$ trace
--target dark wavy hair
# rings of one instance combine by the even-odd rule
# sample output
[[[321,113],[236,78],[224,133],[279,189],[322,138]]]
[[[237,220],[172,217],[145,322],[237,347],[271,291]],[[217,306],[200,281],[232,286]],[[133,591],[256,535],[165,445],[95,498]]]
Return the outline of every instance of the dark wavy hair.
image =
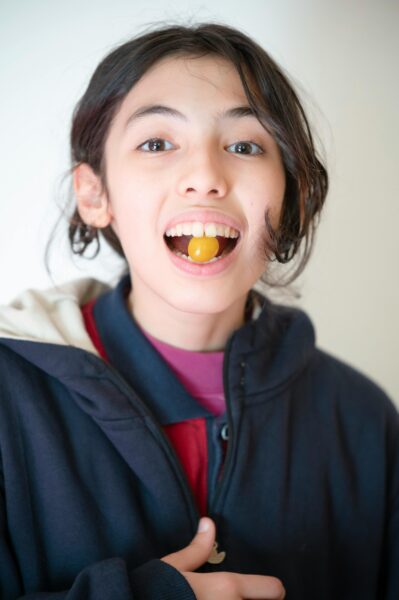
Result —
[[[215,55],[231,62],[237,70],[250,107],[261,124],[273,137],[279,147],[285,172],[286,186],[279,226],[273,230],[267,211],[265,217],[267,244],[265,250],[265,261],[276,261],[287,264],[298,253],[299,260],[286,283],[291,283],[303,270],[310,256],[319,214],[323,206],[328,188],[328,174],[317,155],[308,121],[297,94],[283,71],[261,46],[241,31],[226,25],[214,23],[204,23],[191,26],[176,25],[159,27],[145,32],[116,48],[103,59],[96,69],[84,94],[76,106],[73,115],[71,133],[71,171],[81,163],[87,163],[99,177],[106,191],[104,147],[112,120],[125,97],[150,67],[163,58],[174,55],[192,57]],[[97,246],[92,258],[100,251],[100,234],[120,256],[125,258],[121,243],[110,225],[99,231],[86,226],[80,216],[75,203],[73,213],[69,218],[69,240],[73,254],[83,255],[94,239]],[[266,270],[261,280],[269,283]]]

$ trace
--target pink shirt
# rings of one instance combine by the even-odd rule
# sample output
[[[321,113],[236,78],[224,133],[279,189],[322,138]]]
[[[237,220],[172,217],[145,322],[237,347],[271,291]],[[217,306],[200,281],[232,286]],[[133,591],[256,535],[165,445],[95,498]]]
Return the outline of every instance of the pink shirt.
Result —
[[[161,355],[183,385],[187,390],[203,407],[216,416],[223,414],[226,409],[223,385],[223,368],[224,352],[199,352],[186,350],[170,345],[155,338],[141,328],[140,328],[143,333]]]

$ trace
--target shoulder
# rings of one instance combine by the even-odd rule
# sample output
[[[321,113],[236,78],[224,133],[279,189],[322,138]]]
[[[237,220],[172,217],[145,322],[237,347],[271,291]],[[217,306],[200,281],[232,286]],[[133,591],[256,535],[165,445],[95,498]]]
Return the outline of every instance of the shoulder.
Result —
[[[322,404],[328,405],[340,414],[344,415],[346,420],[361,419],[361,422],[367,421],[393,426],[399,433],[399,415],[397,407],[382,387],[370,377],[358,369],[330,353],[315,346],[314,353],[308,369],[312,384],[318,391]]]
[[[300,308],[293,306],[278,304],[257,292],[253,292],[253,296],[259,307],[252,322],[243,329],[237,345],[241,353],[251,357],[251,393],[280,390],[285,389],[297,399],[302,409],[306,406],[311,410],[328,412],[333,410],[340,411],[347,416],[359,411],[371,415],[377,412],[392,415],[396,419],[397,409],[384,390],[373,379],[350,364],[317,346],[314,326],[308,314]]]
[[[7,341],[0,339],[0,376],[3,384],[2,389],[4,392],[4,386],[5,382],[16,375],[21,375],[22,372],[29,368],[30,364],[28,360],[22,356],[19,352],[15,350],[7,344]],[[25,342],[18,342],[23,345]]]
[[[5,340],[0,340],[0,378],[1,382],[0,395],[0,406],[4,409],[7,405],[11,405],[15,406],[22,402],[26,404],[37,398],[46,386],[45,381],[50,379],[49,375],[44,371],[39,368],[22,353],[26,350],[29,353],[29,346],[33,344],[29,342],[10,340],[11,346],[7,344]],[[16,345],[14,349],[12,345]]]

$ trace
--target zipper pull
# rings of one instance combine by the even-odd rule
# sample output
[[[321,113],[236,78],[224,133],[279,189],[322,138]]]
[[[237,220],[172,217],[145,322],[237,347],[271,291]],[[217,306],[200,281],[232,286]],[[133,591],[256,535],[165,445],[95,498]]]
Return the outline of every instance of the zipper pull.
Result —
[[[211,564],[219,564],[224,561],[224,560],[226,556],[226,552],[223,551],[219,552],[217,550],[218,546],[218,542],[216,541],[215,541],[210,555],[207,562]]]

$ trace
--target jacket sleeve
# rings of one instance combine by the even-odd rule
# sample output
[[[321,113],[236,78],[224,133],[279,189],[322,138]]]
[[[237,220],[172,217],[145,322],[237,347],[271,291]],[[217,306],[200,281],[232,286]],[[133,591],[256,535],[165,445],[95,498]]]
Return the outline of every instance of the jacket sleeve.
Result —
[[[90,565],[81,571],[76,577],[70,589],[57,592],[48,592],[42,590],[24,595],[20,574],[8,538],[4,506],[4,496],[0,487],[0,599],[5,600],[140,600],[195,600],[195,596],[188,582],[180,572],[168,564],[158,559],[152,560],[130,571],[122,558],[111,558]]]
[[[381,592],[379,597],[385,600],[397,600],[399,597],[399,414],[395,406],[391,405],[391,414],[388,415],[389,427],[387,442],[389,461],[387,469],[388,476],[387,514],[385,536],[385,547],[382,562],[382,581]]]
[[[76,578],[71,589],[53,593],[39,592],[18,597],[18,600],[195,600],[195,595],[185,578],[174,568],[160,560],[154,559],[131,571],[127,571],[125,562],[118,558],[112,558],[94,564],[84,569]],[[15,596],[5,596],[6,600],[14,600]]]

